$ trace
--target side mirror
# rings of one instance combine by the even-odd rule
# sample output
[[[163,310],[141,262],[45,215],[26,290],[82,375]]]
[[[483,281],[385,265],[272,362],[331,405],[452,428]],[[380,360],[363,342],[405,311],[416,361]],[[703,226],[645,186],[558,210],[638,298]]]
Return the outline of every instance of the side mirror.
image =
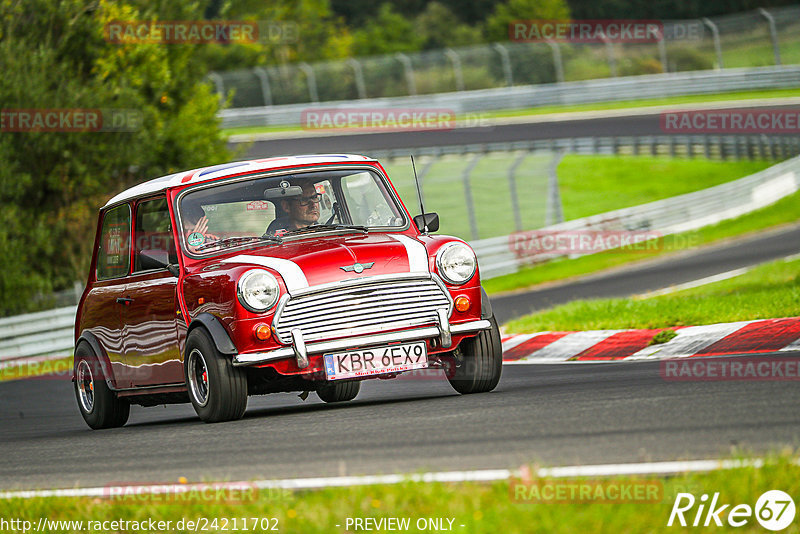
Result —
[[[143,250],[139,252],[139,256],[140,266],[142,270],[161,269],[166,269],[175,276],[179,276],[179,270],[178,266],[169,262],[169,253],[165,250],[153,249],[151,250]]]
[[[413,218],[414,222],[416,226],[421,232],[425,232],[425,228],[427,225],[427,232],[434,232],[438,231],[440,223],[438,214],[434,212],[430,212],[424,214],[418,215]]]

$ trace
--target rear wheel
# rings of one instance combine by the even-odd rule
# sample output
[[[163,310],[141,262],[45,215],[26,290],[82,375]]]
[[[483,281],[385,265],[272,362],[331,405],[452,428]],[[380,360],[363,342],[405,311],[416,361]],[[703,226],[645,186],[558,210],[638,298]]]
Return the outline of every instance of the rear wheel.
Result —
[[[448,379],[452,387],[458,392],[464,394],[486,392],[493,390],[498,384],[502,370],[502,346],[498,326],[493,315],[490,320],[492,328],[482,331],[473,338],[463,341],[460,348],[462,356],[461,364],[448,373]]]
[[[203,328],[197,328],[190,333],[187,339],[185,353],[185,369],[187,386],[191,402],[201,420],[208,423],[236,420],[243,416],[247,405],[247,379],[244,371],[233,366],[231,358],[221,355],[208,334]]]
[[[344,382],[335,382],[321,386],[317,389],[317,393],[320,399],[327,403],[343,402],[353,400],[358,394],[360,390],[360,381],[348,381]]]
[[[121,427],[127,422],[130,411],[130,405],[126,400],[118,398],[114,392],[107,386],[105,374],[97,356],[87,343],[83,342],[77,346],[74,359],[75,363],[74,369],[75,375],[74,387],[78,406],[82,416],[89,427],[93,429],[99,429]]]

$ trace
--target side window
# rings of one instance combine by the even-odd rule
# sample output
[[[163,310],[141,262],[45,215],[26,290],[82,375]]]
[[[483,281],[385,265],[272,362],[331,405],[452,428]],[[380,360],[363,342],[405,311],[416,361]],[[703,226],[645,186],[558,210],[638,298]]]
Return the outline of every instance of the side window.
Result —
[[[135,229],[134,272],[164,268],[166,263],[177,263],[176,251],[171,230],[170,219],[166,198],[144,201],[139,203],[136,208]]]
[[[97,279],[102,280],[124,276],[128,274],[130,257],[130,207],[126,204],[109,210],[104,216],[97,262]]]

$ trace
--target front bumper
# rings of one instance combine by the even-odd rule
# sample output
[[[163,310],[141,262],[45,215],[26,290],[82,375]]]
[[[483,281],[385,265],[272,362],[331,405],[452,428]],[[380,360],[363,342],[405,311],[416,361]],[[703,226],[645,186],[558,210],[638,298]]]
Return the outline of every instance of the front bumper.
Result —
[[[443,347],[450,347],[452,335],[479,331],[491,328],[491,323],[488,319],[450,325],[445,315],[441,314],[437,325],[407,330],[377,334],[349,337],[340,339],[310,343],[305,343],[300,330],[293,331],[293,341],[291,347],[283,347],[267,352],[262,352],[239,354],[233,357],[233,364],[237,366],[247,366],[265,363],[292,357],[296,358],[298,367],[303,368],[308,367],[308,355],[344,350],[356,347],[365,347],[433,338],[439,338]]]

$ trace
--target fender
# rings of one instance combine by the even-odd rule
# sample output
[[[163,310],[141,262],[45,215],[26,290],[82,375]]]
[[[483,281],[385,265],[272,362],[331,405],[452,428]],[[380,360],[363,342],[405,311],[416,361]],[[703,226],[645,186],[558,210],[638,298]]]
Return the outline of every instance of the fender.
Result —
[[[481,286],[481,319],[490,319],[493,315],[493,311],[491,303],[485,290]]]
[[[113,374],[113,369],[107,355],[95,335],[90,331],[87,330],[82,332],[75,344],[75,349],[77,349],[78,345],[83,342],[88,344],[98,359],[104,375],[105,381],[112,391],[116,390],[116,380]],[[72,379],[73,383],[75,380],[74,369]]]
[[[202,312],[192,320],[187,331],[187,337],[196,328],[201,326],[205,327],[211,336],[214,343],[218,351],[223,354],[237,354],[238,352],[227,331],[217,317],[207,312]]]

